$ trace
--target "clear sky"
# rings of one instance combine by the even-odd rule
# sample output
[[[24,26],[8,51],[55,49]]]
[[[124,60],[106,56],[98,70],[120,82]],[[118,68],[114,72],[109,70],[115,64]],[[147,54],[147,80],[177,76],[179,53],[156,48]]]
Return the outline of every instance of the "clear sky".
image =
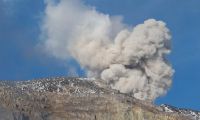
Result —
[[[142,22],[147,19],[152,18],[165,21],[173,36],[172,43],[172,52],[169,58],[175,70],[175,73],[172,86],[167,95],[156,100],[157,104],[165,103],[180,107],[185,107],[200,110],[200,51],[200,0],[125,0],[84,0],[86,4],[95,6],[98,11],[112,15],[120,15],[124,17],[124,23],[134,26]],[[79,71],[80,76],[84,76],[84,71],[80,69],[76,62],[72,60],[67,62],[64,62],[48,56],[44,54],[41,50],[36,47],[39,40],[41,19],[45,6],[43,0],[0,0],[0,80],[24,80],[55,76],[70,76],[72,72],[67,69],[71,66],[75,66],[75,69]]]

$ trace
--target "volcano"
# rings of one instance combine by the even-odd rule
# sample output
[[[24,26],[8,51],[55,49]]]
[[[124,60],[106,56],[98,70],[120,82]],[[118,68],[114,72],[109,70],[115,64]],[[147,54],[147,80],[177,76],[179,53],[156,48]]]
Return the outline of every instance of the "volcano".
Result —
[[[47,78],[35,80],[21,81],[0,81],[0,120],[200,120],[200,112],[188,109],[183,109],[164,104],[159,106],[154,105],[150,102],[146,101],[142,101],[135,98],[130,94],[119,93],[120,91],[112,89],[102,80],[96,80],[89,78],[75,78],[58,77],[54,78]]]

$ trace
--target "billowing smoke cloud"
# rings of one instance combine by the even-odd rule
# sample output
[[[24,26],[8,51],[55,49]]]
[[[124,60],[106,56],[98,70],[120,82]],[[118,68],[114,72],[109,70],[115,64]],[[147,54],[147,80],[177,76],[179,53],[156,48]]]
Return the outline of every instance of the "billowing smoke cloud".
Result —
[[[170,41],[171,37],[169,31],[164,22],[151,19],[147,20],[142,24],[137,25],[133,28],[122,23],[122,17],[118,16],[111,16],[98,12],[94,8],[85,5],[79,0],[61,0],[57,3],[47,1],[46,4],[45,16],[43,20],[42,33],[43,38],[42,43],[46,51],[50,54],[60,59],[66,60],[70,58],[73,58],[78,61],[83,68],[87,69],[87,73],[89,77],[100,78],[107,81],[107,82],[112,88],[117,89],[124,93],[132,93],[136,98],[144,100],[152,100],[166,93],[172,82],[173,70],[166,60],[165,56],[170,53]]]

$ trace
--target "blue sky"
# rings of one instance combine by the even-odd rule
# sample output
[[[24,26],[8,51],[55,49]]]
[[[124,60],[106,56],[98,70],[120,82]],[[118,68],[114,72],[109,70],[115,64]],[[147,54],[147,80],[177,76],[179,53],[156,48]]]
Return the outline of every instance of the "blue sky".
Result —
[[[200,62],[200,21],[200,0],[122,0],[84,0],[86,4],[95,6],[98,11],[112,15],[123,15],[125,23],[134,26],[149,18],[153,18],[165,21],[171,32],[173,37],[172,46],[172,52],[169,58],[175,70],[175,73],[172,86],[167,95],[158,99],[156,102],[157,104],[164,103],[171,104],[180,107],[185,107],[200,110]],[[75,69],[78,70],[80,75],[83,75],[84,73],[74,60],[64,62],[48,56],[44,54],[41,50],[36,47],[39,40],[41,16],[42,17],[45,6],[42,0],[0,0],[0,80],[23,80],[54,76],[68,76],[72,73],[66,69],[71,66],[75,66]]]

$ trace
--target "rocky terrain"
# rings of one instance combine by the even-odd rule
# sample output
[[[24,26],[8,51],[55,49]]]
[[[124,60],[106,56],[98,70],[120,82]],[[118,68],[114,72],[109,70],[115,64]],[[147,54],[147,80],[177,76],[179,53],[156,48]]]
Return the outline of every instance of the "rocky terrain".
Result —
[[[128,94],[123,94],[116,90],[109,88],[103,81],[84,78],[69,78],[60,77],[56,78],[51,78],[35,80],[27,81],[17,81],[13,82],[7,81],[0,81],[0,120],[200,120],[200,112],[187,109],[182,109],[174,107],[167,105],[156,106],[146,101],[141,101],[134,98]]]

